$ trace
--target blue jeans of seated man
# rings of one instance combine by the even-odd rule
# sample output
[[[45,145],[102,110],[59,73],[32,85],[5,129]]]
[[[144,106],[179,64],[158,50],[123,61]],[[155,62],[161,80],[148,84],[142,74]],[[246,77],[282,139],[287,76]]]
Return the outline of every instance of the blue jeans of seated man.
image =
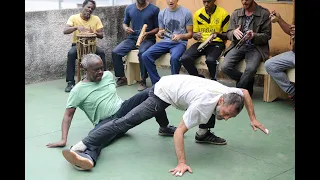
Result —
[[[154,86],[148,89],[149,93],[149,97],[143,102],[139,105],[134,108],[124,116],[120,118],[109,120],[100,126],[90,133],[82,141],[87,147],[85,153],[89,154],[93,159],[96,158],[91,156],[93,153],[90,152],[96,152],[100,149],[102,145],[109,144],[111,141],[125,133],[130,129],[153,117],[157,118],[158,124],[159,122],[163,123],[168,124],[167,116],[165,110],[170,104],[163,101],[154,94]]]
[[[254,90],[253,89],[254,77],[257,71],[257,69],[263,59],[259,51],[255,47],[250,45],[244,44],[239,49],[235,48],[232,49],[225,55],[224,60],[221,67],[222,72],[234,80],[237,81],[236,87],[241,88],[247,89],[249,92]],[[245,66],[245,71],[243,73],[239,71],[236,67],[243,59],[245,59],[246,67]]]
[[[265,62],[265,68],[267,72],[279,86],[283,91],[287,93],[291,96],[295,95],[295,88],[294,84],[291,83],[286,73],[286,70],[290,69],[295,67],[295,53],[292,51],[288,51],[283,53],[282,53],[275,56],[269,59]]]
[[[85,153],[91,156],[94,161],[94,164],[96,164],[97,159],[100,154],[102,148],[103,148],[109,144],[114,140],[124,135],[126,131],[116,131],[117,127],[113,127],[118,121],[119,120],[124,119],[129,120],[125,118],[128,117],[132,111],[134,109],[141,104],[148,98],[149,98],[150,88],[146,88],[148,89],[143,90],[127,100],[124,101],[121,106],[119,110],[113,115],[112,116],[102,120],[96,125],[94,129],[90,131],[88,136],[93,136],[94,138],[96,133],[97,134],[106,133],[108,137],[98,142],[102,144],[100,144],[93,149],[89,148],[83,153]],[[165,111],[163,110],[157,114],[153,114],[151,115],[155,115],[156,120],[160,127],[166,127],[169,123],[167,116]],[[101,132],[101,131],[104,126],[110,127],[109,128],[109,130],[107,127],[106,132]],[[124,124],[124,127],[125,126],[129,125],[130,128],[130,122],[129,124]],[[128,130],[131,128],[127,129]]]
[[[122,57],[123,57],[128,54],[131,50],[137,49],[136,46],[136,44],[137,40],[129,38],[123,41],[112,50],[112,59],[114,66],[115,76],[118,77],[123,77],[125,76],[123,62]],[[141,60],[141,55],[151,46],[156,42],[155,40],[145,39],[140,45],[138,55],[140,63],[140,69],[141,79],[145,80],[148,76],[145,66]]]
[[[186,45],[180,42],[176,42],[172,41],[169,42],[165,41],[160,41],[149,48],[146,52],[142,54],[142,60],[145,65],[150,78],[153,85],[157,82],[159,81],[160,77],[158,73],[156,68],[155,61],[162,55],[170,52],[170,62],[171,74],[179,74],[179,73],[181,66],[180,59],[186,49]]]

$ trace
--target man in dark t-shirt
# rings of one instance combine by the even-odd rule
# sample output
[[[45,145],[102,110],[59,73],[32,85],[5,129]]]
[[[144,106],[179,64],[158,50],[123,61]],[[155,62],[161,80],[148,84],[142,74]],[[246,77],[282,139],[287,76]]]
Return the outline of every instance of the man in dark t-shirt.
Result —
[[[123,25],[124,31],[130,35],[112,50],[112,60],[114,65],[115,75],[117,78],[117,87],[127,85],[127,80],[125,76],[123,62],[122,57],[128,54],[131,50],[136,49],[136,44],[141,31],[144,24],[147,24],[147,28],[142,39],[143,40],[140,45],[138,55],[140,63],[140,71],[142,80],[139,82],[138,91],[146,90],[146,80],[148,76],[146,69],[144,65],[140,60],[143,53],[151,46],[156,43],[156,39],[155,34],[159,31],[158,20],[158,16],[160,9],[156,6],[150,3],[145,0],[137,0],[136,3],[131,4],[125,9]]]

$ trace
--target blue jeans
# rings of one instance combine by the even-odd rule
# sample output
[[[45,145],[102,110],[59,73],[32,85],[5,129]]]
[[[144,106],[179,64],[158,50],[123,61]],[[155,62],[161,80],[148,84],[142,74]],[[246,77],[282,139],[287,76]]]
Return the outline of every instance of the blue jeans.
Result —
[[[142,59],[141,59],[146,67],[148,73],[150,77],[151,81],[153,85],[157,82],[159,81],[160,77],[158,73],[156,68],[155,61],[162,55],[170,52],[170,62],[171,74],[179,74],[179,73],[181,66],[180,59],[186,49],[186,45],[184,43],[171,41],[170,42],[166,41],[160,41],[152,46],[145,52],[142,55]]]
[[[123,77],[125,76],[123,62],[122,58],[126,55],[132,50],[137,49],[136,46],[136,44],[137,40],[129,38],[123,41],[112,50],[112,59],[114,66],[115,76],[118,77]],[[141,55],[151,46],[156,43],[155,39],[149,40],[151,39],[145,39],[140,45],[138,55],[140,63],[140,67],[141,79],[144,80],[148,77],[147,71],[145,67],[145,66],[141,60]]]
[[[295,88],[294,84],[291,83],[286,73],[286,70],[290,69],[295,67],[295,53],[292,51],[288,51],[275,56],[269,59],[265,62],[265,68],[267,72],[279,86],[282,90],[292,96],[295,95]]]
[[[97,134],[99,135],[103,134],[105,138],[97,139],[99,145],[92,147],[88,146],[88,148],[84,153],[88,154],[94,160],[94,164],[96,164],[97,159],[100,154],[102,148],[103,148],[109,144],[114,140],[118,138],[123,136],[132,126],[130,125],[130,121],[134,121],[135,119],[126,118],[131,115],[133,110],[138,108],[140,104],[141,104],[149,98],[150,88],[146,88],[148,89],[143,90],[127,100],[123,102],[119,110],[112,116],[102,120],[96,125],[94,129],[90,131],[87,137],[93,137],[93,139],[98,138]],[[156,120],[160,127],[166,127],[169,123],[166,113],[164,110],[156,114],[152,114],[151,116],[156,118]],[[119,131],[117,125],[121,119],[125,119],[123,120],[128,122],[120,125],[126,129],[125,131]],[[83,141],[84,143],[87,141]],[[87,139],[89,138],[84,138]]]

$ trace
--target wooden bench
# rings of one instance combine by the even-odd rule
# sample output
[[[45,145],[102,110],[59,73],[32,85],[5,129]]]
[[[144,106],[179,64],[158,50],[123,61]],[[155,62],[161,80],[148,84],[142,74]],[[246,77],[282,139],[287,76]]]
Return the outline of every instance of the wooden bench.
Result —
[[[288,95],[282,91],[279,87],[274,81],[267,73],[265,70],[264,66],[264,62],[262,62],[259,66],[256,74],[263,75],[264,75],[264,90],[263,101],[267,102],[271,102],[274,100],[278,97],[285,99],[287,99]],[[132,50],[132,51],[128,53],[125,57],[126,70],[126,74],[127,80],[129,85],[133,84],[136,81],[140,81],[140,69],[138,57],[138,50]],[[170,66],[170,53],[166,53],[156,60],[156,65],[159,66]],[[208,70],[208,68],[205,62],[205,56],[202,56],[197,59],[195,64],[196,68]],[[290,69],[287,73],[289,77],[290,81],[295,82],[295,69]],[[238,68],[241,72],[244,72],[245,68],[245,62],[244,60],[239,63]],[[222,57],[219,58],[219,64],[218,69],[220,72],[221,68],[221,65],[224,59],[223,55]]]

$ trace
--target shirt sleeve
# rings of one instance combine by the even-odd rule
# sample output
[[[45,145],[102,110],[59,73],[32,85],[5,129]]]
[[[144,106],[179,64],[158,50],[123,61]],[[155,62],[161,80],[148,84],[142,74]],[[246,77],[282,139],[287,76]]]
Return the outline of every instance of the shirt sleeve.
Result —
[[[190,129],[200,124],[206,124],[209,120],[213,114],[213,112],[215,108],[215,104],[211,101],[212,99],[208,93],[207,96],[205,92],[203,92],[200,99],[197,100],[193,102],[192,103],[188,108],[183,115],[183,119],[185,124],[188,129]]]
[[[198,22],[197,19],[198,13],[195,13],[193,19],[193,32],[199,32]]]
[[[227,32],[230,21],[230,15],[226,13],[225,12],[225,17],[222,23],[222,32]]]
[[[164,11],[160,11],[158,15],[158,22],[159,28],[164,29],[164,25],[163,18]]]
[[[75,108],[79,107],[82,102],[82,98],[80,97],[78,92],[76,91],[71,91],[68,98],[66,108]]]
[[[158,7],[155,11],[155,15],[153,17],[153,21],[155,28],[159,28],[158,16],[159,14],[160,9]],[[151,28],[150,30],[152,30]]]
[[[74,22],[73,17],[75,16],[70,16],[66,24],[72,26],[74,26]]]
[[[186,16],[186,26],[192,26],[193,25],[193,21],[192,14],[188,9]]]
[[[124,19],[123,23],[129,26],[131,19],[129,15],[129,9],[128,6],[125,10],[124,15]]]
[[[102,29],[103,27],[103,25],[100,18],[98,17],[97,16],[97,21],[96,30]]]

